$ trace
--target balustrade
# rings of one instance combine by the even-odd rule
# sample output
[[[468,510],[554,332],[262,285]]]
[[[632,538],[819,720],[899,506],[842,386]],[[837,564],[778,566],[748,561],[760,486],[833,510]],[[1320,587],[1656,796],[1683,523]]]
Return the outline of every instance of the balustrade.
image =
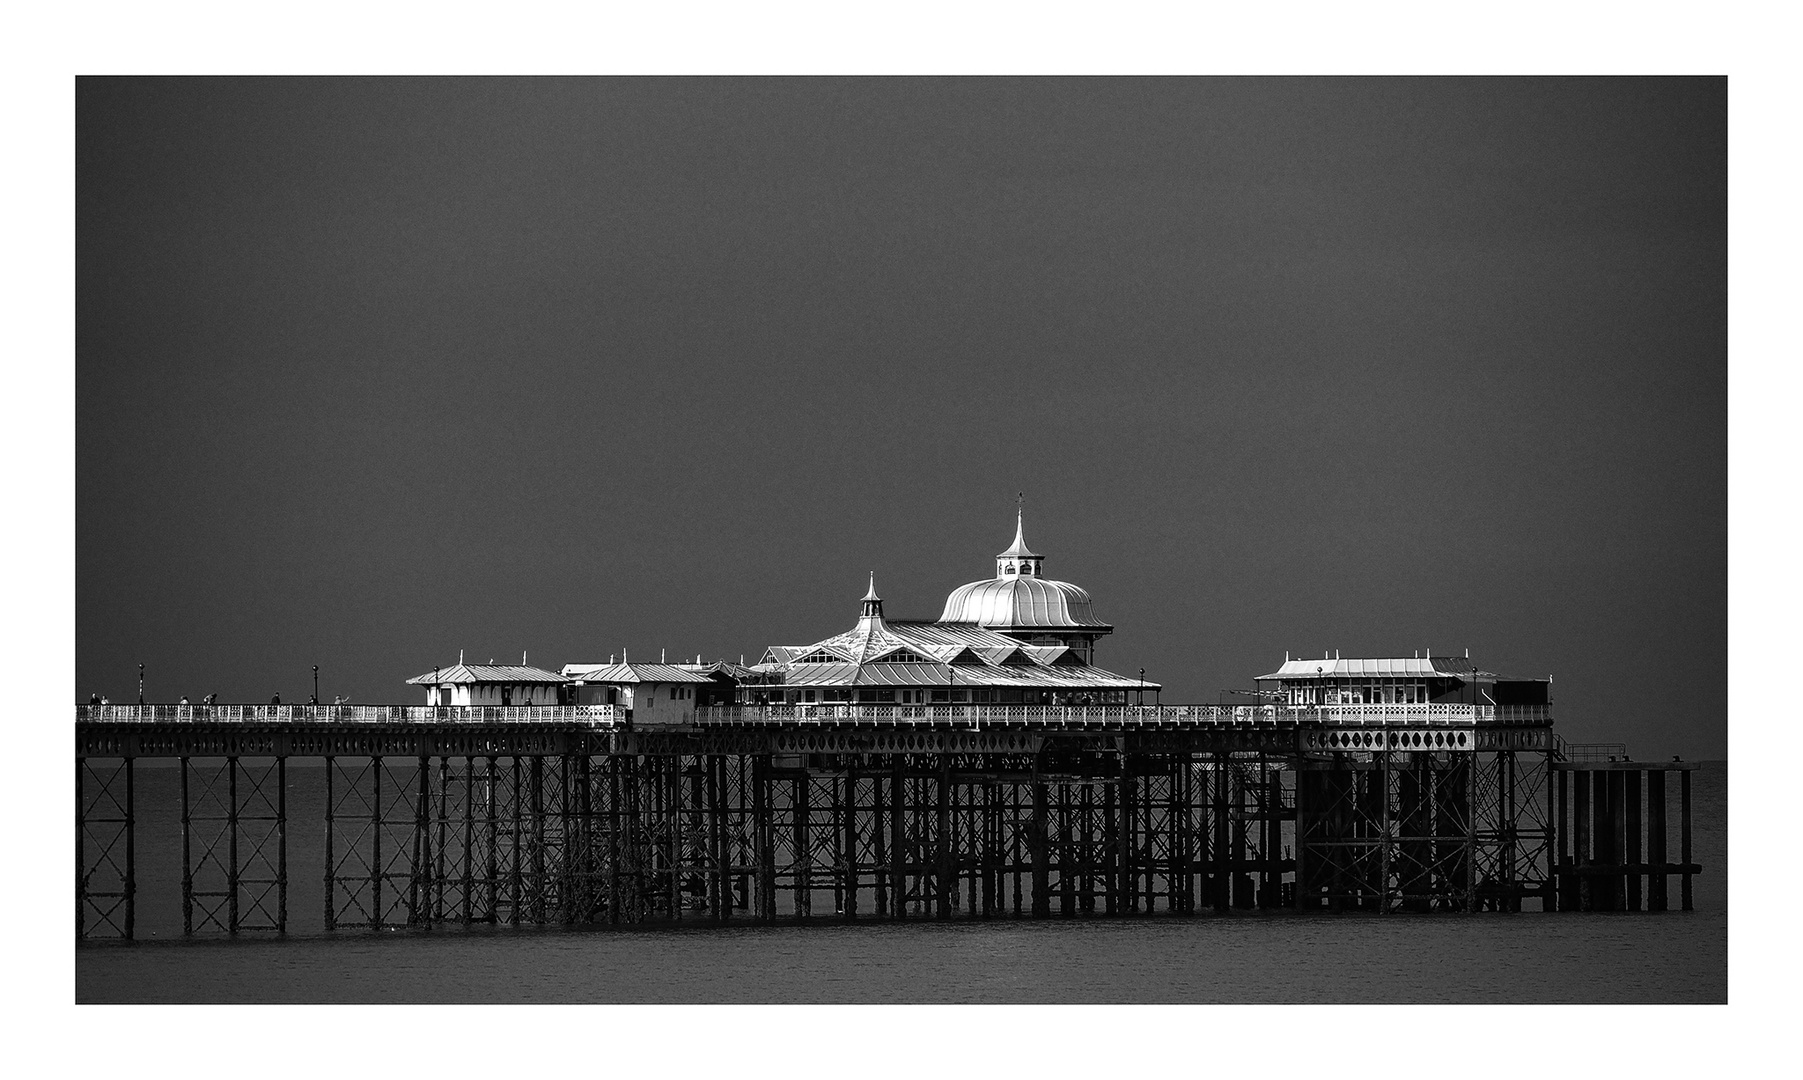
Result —
[[[546,706],[411,706],[389,705],[246,705],[242,704],[178,705],[157,704],[153,705],[77,705],[77,722],[118,723],[320,723],[343,724],[580,724],[599,727],[612,726],[624,720],[624,709],[608,705]]]
[[[705,726],[793,725],[862,723],[935,727],[1133,728],[1206,724],[1378,726],[1394,725],[1467,726],[1478,724],[1547,724],[1552,719],[1550,706],[1499,706],[1440,703],[1313,706],[1267,705],[1186,705],[1126,706],[815,704],[704,707],[683,712],[683,723]],[[551,706],[243,705],[155,705],[77,705],[76,721],[100,723],[575,724],[602,728],[623,725],[630,711],[623,707],[603,705]]]

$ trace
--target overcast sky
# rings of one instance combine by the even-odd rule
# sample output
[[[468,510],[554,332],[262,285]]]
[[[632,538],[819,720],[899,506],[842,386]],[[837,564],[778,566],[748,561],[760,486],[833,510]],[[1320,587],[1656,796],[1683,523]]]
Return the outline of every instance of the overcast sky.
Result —
[[[850,627],[871,569],[892,616],[932,618],[957,584],[991,575],[1024,490],[1028,538],[1053,577],[1083,585],[1118,631],[1097,650],[1102,666],[1164,683],[1166,701],[1212,701],[1294,655],[1464,653],[1493,671],[1554,678],[1559,730],[1572,741],[1625,740],[1639,757],[1726,755],[1726,83],[1721,80],[111,80],[77,85],[77,694],[135,700],[136,664],[148,665],[150,699],[305,700],[314,663],[327,700],[415,701],[404,680],[458,657],[555,667],[616,654],[756,658],[768,644],[806,644]]]

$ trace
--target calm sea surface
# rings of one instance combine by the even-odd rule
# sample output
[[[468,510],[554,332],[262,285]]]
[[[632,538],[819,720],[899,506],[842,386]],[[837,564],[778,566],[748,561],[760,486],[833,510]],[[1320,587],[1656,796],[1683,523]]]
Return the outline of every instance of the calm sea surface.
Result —
[[[323,934],[320,838],[312,835],[322,770],[295,766],[289,771],[291,936],[189,941],[180,939],[179,799],[176,770],[147,768],[139,773],[139,942],[88,944],[75,949],[77,1002],[1086,1002],[1723,1002],[1727,1000],[1727,768],[1706,762],[1695,776],[1695,855],[1707,870],[1696,882],[1696,912],[1413,916],[1250,914],[1133,920],[688,928],[661,930],[494,930]]]

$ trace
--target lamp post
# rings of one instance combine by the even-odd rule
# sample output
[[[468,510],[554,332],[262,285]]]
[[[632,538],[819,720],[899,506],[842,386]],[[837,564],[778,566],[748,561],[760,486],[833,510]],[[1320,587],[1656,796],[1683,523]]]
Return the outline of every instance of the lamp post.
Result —
[[[319,665],[312,665],[313,685],[313,690],[311,704],[315,705],[319,705],[318,688],[318,681]]]
[[[1139,671],[1138,705],[1143,708],[1143,687],[1145,670],[1142,666]]]
[[[138,666],[138,704],[141,706],[145,704],[144,691],[144,675],[145,665],[141,662]]]

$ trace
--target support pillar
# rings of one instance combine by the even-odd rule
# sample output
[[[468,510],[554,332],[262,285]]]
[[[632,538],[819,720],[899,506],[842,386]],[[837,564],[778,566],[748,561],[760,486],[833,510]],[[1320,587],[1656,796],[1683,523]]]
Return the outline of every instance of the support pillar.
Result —
[[[190,757],[182,755],[179,759],[180,783],[182,856],[182,903],[184,936],[193,936],[193,886],[191,848]],[[327,810],[329,823],[330,808],[328,804]],[[330,848],[328,843],[328,865]],[[330,896],[328,891],[328,906],[330,901]],[[78,859],[78,873],[80,868]]]
[[[1667,862],[1666,773],[1662,770],[1650,770],[1647,775],[1647,833],[1648,845],[1647,858],[1649,863],[1657,868],[1648,879],[1648,910],[1662,912],[1669,908],[1669,875],[1663,868]]]
[[[1032,864],[1032,892],[1031,915],[1036,918],[1050,917],[1049,871],[1048,866],[1048,825],[1049,805],[1045,782],[1035,776],[1032,787],[1033,808],[1029,836],[1029,847]]]
[[[1120,896],[1118,910],[1122,914],[1135,914],[1138,909],[1137,885],[1139,868],[1135,859],[1136,815],[1138,790],[1131,757],[1123,747],[1120,753],[1120,811],[1117,829],[1118,854],[1117,859],[1119,871],[1116,888]]]
[[[938,840],[935,891],[939,899],[933,915],[945,921],[952,917],[952,890],[954,886],[952,875],[952,760],[948,754],[938,754],[939,782],[934,793],[934,810],[937,814],[934,840]]]
[[[1689,774],[1692,770],[1687,769],[1679,773],[1679,857],[1684,863],[1684,877],[1679,883],[1679,896],[1683,911],[1691,911],[1691,851],[1689,851]]]
[[[891,913],[894,918],[903,919],[907,916],[906,859],[906,838],[909,812],[906,796],[905,755],[897,753],[891,758],[890,785],[890,836],[889,867],[891,902]]]
[[[1624,773],[1625,791],[1624,795],[1625,807],[1624,837],[1625,843],[1624,862],[1632,867],[1641,863],[1642,839],[1641,784],[1642,772],[1637,769]],[[1643,878],[1639,869],[1632,869],[1626,876],[1626,892],[1625,905],[1627,910],[1640,911],[1642,906]]]
[[[1231,887],[1232,867],[1230,857],[1230,836],[1233,830],[1229,805],[1231,776],[1230,756],[1221,751],[1215,757],[1214,790],[1214,837],[1212,889],[1214,907],[1217,912],[1225,913],[1231,909]]]
[[[1573,826],[1574,845],[1573,850],[1573,864],[1580,870],[1591,865],[1594,860],[1594,843],[1592,823],[1594,804],[1591,789],[1591,772],[1586,770],[1572,772],[1574,821]],[[1573,910],[1595,910],[1595,879],[1586,873],[1573,874]]]
[[[841,866],[843,915],[847,921],[856,921],[858,912],[857,828],[857,797],[858,775],[854,765],[845,771]]]

